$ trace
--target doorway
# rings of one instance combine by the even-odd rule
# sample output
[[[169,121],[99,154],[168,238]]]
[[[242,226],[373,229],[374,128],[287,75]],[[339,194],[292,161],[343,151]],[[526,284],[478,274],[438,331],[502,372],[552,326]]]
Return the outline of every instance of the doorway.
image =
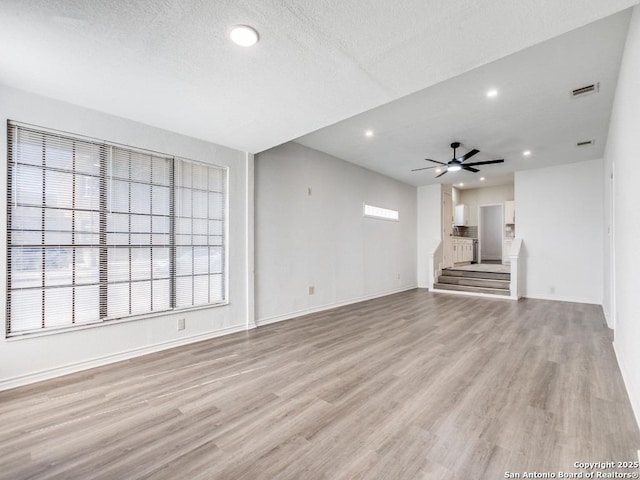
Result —
[[[491,204],[489,205],[483,205],[479,206],[478,219],[478,262],[502,263],[503,233],[504,235],[503,204]]]
[[[616,220],[615,211],[615,188],[614,163],[612,163],[610,177],[610,202],[609,206],[610,224],[608,228],[609,239],[609,286],[610,290],[609,295],[609,314],[608,325],[614,332],[614,342],[615,338],[617,324],[616,287],[616,271],[615,264],[616,260],[615,243]]]

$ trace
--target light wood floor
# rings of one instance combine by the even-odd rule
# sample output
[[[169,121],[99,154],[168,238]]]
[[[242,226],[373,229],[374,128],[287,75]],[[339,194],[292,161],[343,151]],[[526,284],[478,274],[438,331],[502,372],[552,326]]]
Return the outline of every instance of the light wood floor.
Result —
[[[151,355],[34,385],[0,393],[0,478],[149,479],[478,479],[505,479],[505,472],[575,471],[573,462],[636,460],[640,439],[611,346],[611,337],[598,306],[531,300],[512,301],[432,294],[423,290],[415,290]]]

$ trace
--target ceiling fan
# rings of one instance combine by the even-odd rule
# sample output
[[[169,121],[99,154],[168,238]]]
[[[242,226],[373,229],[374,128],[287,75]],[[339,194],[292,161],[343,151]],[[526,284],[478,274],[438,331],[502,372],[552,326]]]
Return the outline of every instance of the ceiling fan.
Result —
[[[461,170],[466,170],[475,173],[480,171],[472,167],[483,165],[499,163],[503,163],[505,159],[501,159],[486,161],[471,163],[463,163],[471,157],[479,153],[479,150],[474,149],[459,157],[456,156],[456,149],[460,148],[461,142],[454,142],[450,145],[453,150],[453,158],[447,163],[445,163],[430,159],[424,159],[446,167],[446,169],[435,178],[437,178],[443,175],[449,171],[453,172]],[[429,167],[424,167],[411,170],[412,171],[416,171],[434,168],[439,168],[436,166]]]

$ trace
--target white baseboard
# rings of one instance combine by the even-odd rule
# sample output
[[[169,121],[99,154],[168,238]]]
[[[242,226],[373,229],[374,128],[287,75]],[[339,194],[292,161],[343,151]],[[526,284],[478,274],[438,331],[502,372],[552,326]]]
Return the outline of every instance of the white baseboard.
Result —
[[[418,288],[417,284],[403,288],[355,298],[346,301],[314,307],[271,317],[256,320],[257,326],[263,326],[314,313],[316,313],[356,303],[386,296]]]
[[[603,312],[607,326],[609,329],[613,329],[613,325],[611,316],[609,312],[605,309],[604,305],[602,305],[603,309]]]
[[[176,347],[217,337],[247,330],[247,325],[239,325],[201,334],[181,338],[130,350],[83,361],[72,364],[9,378],[0,381],[0,391],[6,390],[26,385],[101,366]]]
[[[632,410],[634,414],[636,422],[640,429],[640,398],[634,398],[634,392],[630,388],[630,382],[628,381],[629,377],[626,369],[624,364],[621,360],[617,350],[615,341],[612,342],[617,362],[622,375],[624,385],[631,404]]]
[[[597,305],[602,305],[602,301],[597,301],[595,300],[576,297],[565,297],[544,295],[530,294],[524,294],[520,297],[525,298],[543,300],[547,300],[563,302],[578,303]]]

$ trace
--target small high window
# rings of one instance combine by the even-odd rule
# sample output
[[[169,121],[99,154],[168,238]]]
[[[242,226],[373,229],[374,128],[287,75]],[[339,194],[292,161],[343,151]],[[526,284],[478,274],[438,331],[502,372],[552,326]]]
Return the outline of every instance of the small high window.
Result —
[[[398,211],[370,205],[364,204],[364,216],[369,217],[389,220],[393,220],[397,221],[399,219],[399,215]]]

